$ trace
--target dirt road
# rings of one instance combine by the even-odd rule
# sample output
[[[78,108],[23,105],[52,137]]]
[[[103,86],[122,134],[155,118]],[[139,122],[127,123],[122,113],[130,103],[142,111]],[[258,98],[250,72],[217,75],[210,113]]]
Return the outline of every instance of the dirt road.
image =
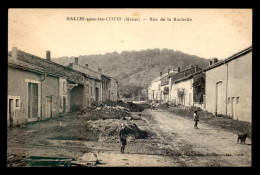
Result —
[[[146,114],[152,116],[152,120],[148,120],[152,128],[162,135],[165,141],[170,143],[170,145],[173,149],[176,148],[178,142],[186,143],[192,151],[184,154],[184,156],[188,160],[185,161],[187,166],[208,166],[208,163],[213,163],[213,165],[222,166],[251,166],[251,140],[247,139],[245,145],[237,144],[237,134],[235,133],[225,131],[210,127],[199,123],[199,129],[194,129],[193,127],[194,123],[192,121],[168,112],[161,110],[156,111],[146,110]],[[192,157],[190,163],[186,156]],[[198,160],[197,162],[191,161],[195,159]],[[181,149],[178,150],[182,151]]]
[[[88,160],[93,159],[87,155],[96,154],[101,163],[94,166],[111,166],[116,167],[120,166],[141,167],[145,166],[152,167],[168,167],[229,166],[251,166],[251,140],[247,139],[245,145],[237,144],[237,134],[217,129],[199,123],[199,129],[194,129],[192,121],[163,110],[153,111],[148,109],[143,111],[139,120],[129,120],[129,121],[113,119],[91,121],[87,121],[98,126],[92,131],[83,119],[78,119],[74,116],[69,116],[57,118],[48,121],[32,123],[22,127],[9,128],[7,133],[8,137],[7,143],[8,147],[8,166],[25,166],[24,162],[26,157],[33,156],[62,157],[74,157],[79,164],[86,165]],[[124,154],[120,154],[120,143],[118,137],[94,135],[88,134],[86,139],[79,134],[85,129],[90,132],[96,134],[96,129],[111,126],[118,125],[122,122],[126,122],[134,123],[142,130],[149,132],[149,137],[145,139],[139,139],[129,140]],[[131,113],[137,117],[139,113]],[[84,128],[78,129],[83,126]]]

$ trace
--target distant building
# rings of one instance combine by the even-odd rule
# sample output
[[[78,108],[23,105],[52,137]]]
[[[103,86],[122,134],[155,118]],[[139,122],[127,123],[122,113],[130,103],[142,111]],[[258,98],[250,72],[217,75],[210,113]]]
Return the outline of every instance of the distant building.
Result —
[[[180,104],[184,106],[193,106],[194,104],[194,95],[195,95],[193,86],[194,78],[197,75],[202,73],[200,68],[196,66],[195,67],[191,66],[192,67],[183,71],[178,70],[178,73],[170,75],[169,78],[169,101],[174,104],[178,105]]]
[[[213,113],[217,115],[222,114],[232,116],[233,119],[250,122],[251,124],[252,118],[252,46],[239,52],[224,60],[219,62],[215,59],[211,61],[209,66],[203,70],[206,76],[206,110]]]
[[[148,99],[150,100],[154,100],[166,102],[168,101],[169,97],[167,93],[165,93],[167,88],[169,89],[169,78],[170,74],[175,74],[177,71],[173,69],[172,70],[168,69],[168,72],[164,74],[163,75],[161,71],[160,74],[160,76],[155,79],[151,81],[151,83],[148,88]]]

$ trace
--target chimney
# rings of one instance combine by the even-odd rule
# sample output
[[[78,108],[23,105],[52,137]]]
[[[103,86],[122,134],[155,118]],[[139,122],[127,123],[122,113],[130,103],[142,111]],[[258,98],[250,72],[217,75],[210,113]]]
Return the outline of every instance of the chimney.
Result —
[[[209,61],[209,66],[211,66],[213,61]]]
[[[213,59],[215,64],[216,63],[218,62],[218,59],[216,58]]]
[[[46,51],[46,60],[51,61],[51,58],[50,51]]]
[[[85,67],[88,68],[88,64],[85,64]]]
[[[79,58],[75,57],[75,64],[78,64],[78,59]]]
[[[98,71],[101,75],[102,73],[102,69],[100,68],[98,68]]]
[[[178,72],[180,72],[180,67],[178,67]]]
[[[13,59],[17,59],[17,55],[18,49],[17,47],[13,47],[12,49],[11,56]]]
[[[160,76],[162,76],[162,72],[160,72]]]

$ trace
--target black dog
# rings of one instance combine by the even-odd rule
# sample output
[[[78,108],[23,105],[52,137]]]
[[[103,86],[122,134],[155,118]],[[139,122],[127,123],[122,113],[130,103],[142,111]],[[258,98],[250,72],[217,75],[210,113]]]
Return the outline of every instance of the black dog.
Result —
[[[244,143],[245,145],[246,138],[250,135],[246,134],[238,134],[238,136],[237,143],[239,143],[239,139],[241,144]]]

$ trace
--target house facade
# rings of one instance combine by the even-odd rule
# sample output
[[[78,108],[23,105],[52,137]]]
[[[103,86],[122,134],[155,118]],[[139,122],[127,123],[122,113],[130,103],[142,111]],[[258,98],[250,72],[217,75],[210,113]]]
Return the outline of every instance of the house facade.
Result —
[[[160,74],[160,76],[151,81],[151,83],[148,87],[148,100],[155,100],[159,101],[166,102],[169,100],[169,91],[167,90],[165,89],[169,89],[169,76],[176,73],[178,71],[173,68],[172,70],[168,69],[168,72],[164,74],[163,75],[161,71]],[[168,93],[166,92],[168,91]]]
[[[88,66],[87,65],[83,66],[78,64],[78,58],[75,58],[75,62],[74,63],[70,63],[68,67],[72,69],[80,72],[84,74],[84,84],[82,88],[83,94],[83,107],[98,106],[99,106],[101,101],[102,101],[102,87],[101,74],[88,68]]]
[[[169,102],[170,102],[176,105],[180,105],[180,104],[184,106],[193,106],[194,104],[194,96],[195,96],[193,84],[194,82],[194,76],[198,74],[201,74],[201,70],[199,67],[195,66],[196,67],[190,66],[192,67],[181,72],[179,69],[179,72],[170,76],[169,77]]]
[[[252,46],[243,50],[220,62],[215,62],[203,70],[205,72],[206,80],[206,110],[215,114],[216,115],[221,114],[230,116],[236,120],[246,121],[251,123],[252,113]]]
[[[67,93],[67,86],[69,83],[78,85],[83,83],[83,77],[81,74],[62,66],[52,62],[49,57],[43,59],[16,49],[18,48],[13,48],[11,53],[8,56],[8,101],[7,126],[13,126],[29,122],[43,120],[49,118],[58,117],[60,113],[66,112],[70,112],[70,105],[75,103],[78,100],[71,101],[71,93]],[[50,56],[50,52],[47,52],[46,56]],[[77,88],[74,93],[78,93]]]
[[[30,122],[37,121],[57,117],[62,113],[74,112],[94,105],[99,106],[102,99],[102,87],[101,74],[84,67],[77,64],[77,59],[75,59],[75,63],[70,65],[69,67],[63,66],[52,61],[50,57],[50,51],[46,51],[46,59],[41,58],[22,51],[14,47],[8,55],[8,76],[7,119],[7,126],[13,126],[23,124]],[[117,88],[118,84],[115,79],[110,78],[110,85],[109,89],[111,93],[111,100],[117,100]]]

